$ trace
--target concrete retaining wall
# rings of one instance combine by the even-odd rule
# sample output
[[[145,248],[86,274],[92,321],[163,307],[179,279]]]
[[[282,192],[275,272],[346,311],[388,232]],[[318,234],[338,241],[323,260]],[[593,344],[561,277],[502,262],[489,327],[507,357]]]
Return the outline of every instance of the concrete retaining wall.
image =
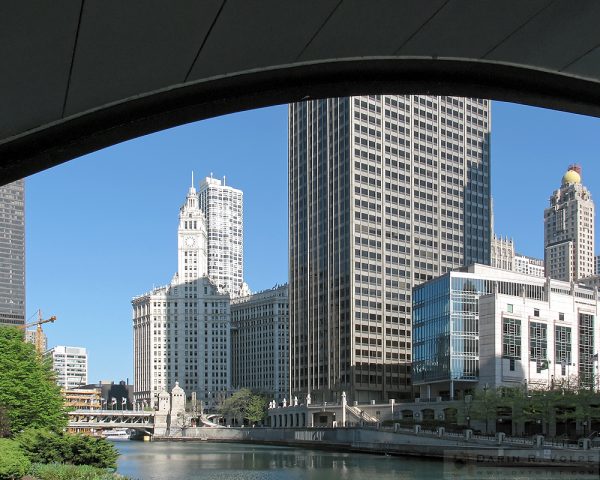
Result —
[[[359,428],[294,429],[248,428],[187,428],[171,430],[168,437],[153,437],[157,440],[165,440],[227,442],[242,442],[345,451],[399,455],[411,455],[448,460],[449,455],[455,460],[480,462],[481,457],[502,465],[509,452],[517,452],[512,454],[510,466],[587,466],[592,465],[596,470],[600,464],[600,451],[586,451],[564,448],[533,448],[533,445],[499,445],[493,441],[468,440],[464,437],[440,438],[431,434],[416,434]]]

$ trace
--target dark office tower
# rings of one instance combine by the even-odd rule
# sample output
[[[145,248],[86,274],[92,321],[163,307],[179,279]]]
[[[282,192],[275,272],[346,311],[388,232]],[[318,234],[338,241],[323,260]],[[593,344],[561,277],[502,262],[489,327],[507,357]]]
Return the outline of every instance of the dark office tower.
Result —
[[[309,393],[314,401],[337,400],[345,390],[349,400],[362,401],[411,398],[411,287],[453,269],[474,262],[490,264],[490,104],[488,100],[423,96],[376,95],[296,103],[289,106],[289,181],[291,394],[301,398]]]
[[[23,325],[25,320],[25,231],[24,208],[24,180],[19,180],[13,183],[0,187],[0,325]]]

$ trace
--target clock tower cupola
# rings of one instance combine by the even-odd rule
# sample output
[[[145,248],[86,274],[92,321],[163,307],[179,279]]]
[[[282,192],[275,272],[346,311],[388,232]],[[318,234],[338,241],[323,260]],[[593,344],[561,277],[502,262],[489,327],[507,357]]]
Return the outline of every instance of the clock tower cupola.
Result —
[[[185,202],[180,209],[179,217],[178,238],[178,278],[180,283],[190,281],[207,275],[207,233],[205,220],[205,216],[199,206],[198,196],[194,184],[194,177],[192,171],[192,183],[189,189]]]

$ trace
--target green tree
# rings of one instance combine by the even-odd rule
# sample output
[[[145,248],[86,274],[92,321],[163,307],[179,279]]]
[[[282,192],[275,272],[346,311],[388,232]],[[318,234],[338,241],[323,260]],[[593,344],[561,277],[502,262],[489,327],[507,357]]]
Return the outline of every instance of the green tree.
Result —
[[[242,388],[236,392],[230,397],[224,400],[219,410],[222,415],[233,417],[239,423],[241,423],[245,417],[247,409],[250,403],[252,396],[252,392],[246,388]]]
[[[15,438],[25,453],[32,461],[40,463],[64,463],[64,458],[69,456],[68,445],[61,440],[58,433],[43,429],[29,428],[18,434]]]
[[[118,453],[113,444],[102,438],[97,438],[86,435],[69,435],[67,434],[62,436],[69,441],[70,452],[70,456],[65,459],[65,463],[69,463],[75,465],[85,465],[100,468],[108,468],[115,469],[117,466]]]
[[[501,418],[504,417],[510,417],[510,421],[514,424],[524,422],[529,418],[527,412],[527,407],[529,403],[527,396],[526,389],[522,387],[502,387],[497,390],[498,398],[496,410],[496,416]]]
[[[267,411],[267,401],[265,397],[261,395],[254,394],[251,398],[246,413],[246,417],[250,423],[255,424],[260,422],[266,417]]]
[[[99,468],[116,468],[116,461],[118,457],[118,453],[113,445],[105,439],[82,435],[59,433],[41,429],[29,429],[19,434],[16,438],[26,455],[33,461],[41,463],[62,463],[76,465],[87,465]]]
[[[30,465],[30,461],[21,450],[18,443],[9,439],[0,439],[0,480],[14,480],[22,478],[29,469]]]
[[[0,403],[6,410],[6,414],[10,423],[10,430],[12,435],[28,427],[39,427],[58,431],[67,426],[67,420],[63,399],[59,388],[54,381],[54,374],[49,359],[40,359],[36,353],[33,345],[24,342],[23,332],[13,327],[0,327]]]
[[[598,421],[600,418],[600,394],[585,387],[580,386],[579,388],[572,390],[564,390],[562,397],[566,399],[573,408],[573,418],[578,421],[582,422],[583,428],[583,434],[586,435],[590,433],[591,422]]]
[[[557,403],[557,396],[558,392],[550,389],[543,389],[532,392],[532,396],[534,407],[544,424],[544,433],[549,434],[549,423],[554,415]]]
[[[484,421],[486,426],[485,425],[486,434],[489,434],[489,426],[490,422],[495,422],[497,417],[497,409],[500,403],[500,393],[496,390],[491,388],[477,389],[473,393],[470,410],[470,415],[473,420]]]
[[[8,416],[8,412],[6,408],[0,405],[0,438],[6,437],[10,436],[11,431],[10,428],[10,420]]]
[[[267,402],[263,396],[257,394],[253,394],[248,388],[242,388],[236,392],[230,397],[224,400],[220,408],[220,413],[225,416],[230,416],[236,419],[239,425],[246,419],[251,423],[255,423],[260,421],[265,417]]]

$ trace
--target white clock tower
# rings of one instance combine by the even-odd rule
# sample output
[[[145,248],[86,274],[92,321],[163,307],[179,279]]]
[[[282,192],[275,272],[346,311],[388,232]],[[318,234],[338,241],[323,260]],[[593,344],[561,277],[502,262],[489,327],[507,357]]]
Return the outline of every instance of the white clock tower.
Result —
[[[186,200],[180,210],[179,218],[178,237],[178,277],[179,283],[187,282],[207,275],[207,233],[204,213],[200,208],[197,194],[194,184],[192,172],[192,184],[188,192]]]

